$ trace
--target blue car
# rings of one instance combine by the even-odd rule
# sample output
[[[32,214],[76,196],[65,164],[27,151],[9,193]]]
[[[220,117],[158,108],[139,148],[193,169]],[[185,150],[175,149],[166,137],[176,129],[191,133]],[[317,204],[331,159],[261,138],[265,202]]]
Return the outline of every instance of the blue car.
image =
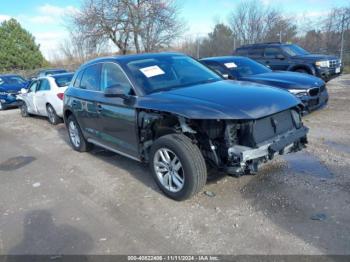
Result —
[[[16,96],[22,88],[27,88],[28,84],[28,82],[22,77],[18,75],[10,74],[12,75],[9,74],[5,75],[0,75],[0,110],[3,110],[10,107],[15,107],[19,105],[19,101],[17,101]]]

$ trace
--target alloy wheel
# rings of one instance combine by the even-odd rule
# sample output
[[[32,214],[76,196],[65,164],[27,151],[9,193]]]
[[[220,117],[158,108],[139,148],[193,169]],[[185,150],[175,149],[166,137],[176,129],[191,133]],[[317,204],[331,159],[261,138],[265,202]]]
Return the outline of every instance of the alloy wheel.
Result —
[[[153,165],[154,163],[154,169],[156,173],[157,177],[159,181],[165,188],[171,192],[175,193],[180,191],[184,187],[185,181],[184,170],[180,160],[174,152],[169,149],[165,148],[161,148],[157,150],[154,156]]]
[[[75,122],[74,121],[70,121],[69,124],[69,133],[71,140],[73,144],[76,148],[79,148],[80,144],[80,137],[78,128]]]
[[[50,106],[48,106],[47,109],[49,119],[51,123],[55,123],[55,114],[52,107]]]

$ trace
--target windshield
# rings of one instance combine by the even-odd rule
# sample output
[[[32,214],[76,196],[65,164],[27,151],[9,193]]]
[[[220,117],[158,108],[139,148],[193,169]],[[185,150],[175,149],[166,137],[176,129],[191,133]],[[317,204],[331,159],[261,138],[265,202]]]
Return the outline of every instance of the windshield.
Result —
[[[233,59],[224,63],[224,66],[234,75],[239,78],[240,77],[244,77],[254,75],[271,72],[271,70],[265,66],[259,63],[247,58],[236,58],[238,59]]]
[[[56,83],[58,87],[63,87],[68,86],[71,81],[73,77],[73,74],[65,74],[63,75],[58,75],[52,76],[55,80]]]
[[[147,94],[157,92],[183,87],[204,83],[207,83],[222,80],[222,78],[200,63],[193,59],[186,56],[171,55],[167,56],[162,56],[153,58],[138,60],[127,63],[127,68],[139,86],[143,88]]]
[[[9,85],[22,85],[26,83],[26,80],[19,76],[6,76],[4,77],[0,77],[0,85],[6,84]]]
[[[293,56],[297,56],[306,55],[310,54],[310,53],[299,46],[297,45],[285,45],[283,46],[282,47],[282,48],[288,55]]]

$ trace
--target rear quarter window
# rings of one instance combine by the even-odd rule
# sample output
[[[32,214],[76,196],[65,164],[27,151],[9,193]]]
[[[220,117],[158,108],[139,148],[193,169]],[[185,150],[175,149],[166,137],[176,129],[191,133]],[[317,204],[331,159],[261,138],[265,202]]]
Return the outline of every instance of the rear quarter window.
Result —
[[[65,75],[63,76],[57,76],[53,77],[57,86],[60,87],[64,87],[69,85],[72,79],[73,75]]]
[[[73,81],[73,87],[80,88],[80,84],[81,80],[84,70],[80,70],[77,74],[78,75],[74,78],[76,79],[73,79],[74,83]]]

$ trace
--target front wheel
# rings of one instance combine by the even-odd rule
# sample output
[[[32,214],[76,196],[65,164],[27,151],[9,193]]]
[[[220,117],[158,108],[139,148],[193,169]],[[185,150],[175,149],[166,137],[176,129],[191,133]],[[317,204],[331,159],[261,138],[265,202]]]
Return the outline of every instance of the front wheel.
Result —
[[[21,116],[23,117],[27,117],[29,116],[28,109],[28,108],[25,102],[24,101],[20,107]]]
[[[84,137],[78,123],[73,115],[72,115],[68,117],[67,125],[70,141],[73,149],[79,152],[86,152],[90,150],[92,146]]]
[[[163,136],[156,140],[151,149],[150,162],[150,166],[154,179],[164,194],[173,199],[179,201],[189,199],[200,191],[205,185],[207,178],[207,173],[205,161],[200,150],[189,138],[182,134],[172,134]]]
[[[296,72],[305,74],[309,74],[309,72],[307,70],[303,69],[298,69],[294,71]]]

